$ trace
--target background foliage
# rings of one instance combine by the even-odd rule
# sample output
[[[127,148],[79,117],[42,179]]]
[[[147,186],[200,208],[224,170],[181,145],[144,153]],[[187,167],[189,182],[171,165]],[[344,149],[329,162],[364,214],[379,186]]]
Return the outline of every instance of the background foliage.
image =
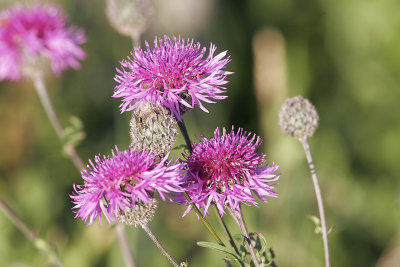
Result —
[[[189,0],[154,0],[156,11],[153,23],[142,39],[152,41],[155,35],[172,34],[192,37],[206,45],[211,41],[217,45],[218,51],[229,50],[232,59],[227,68],[236,73],[230,76],[228,99],[209,106],[210,114],[195,110],[184,116],[192,139],[202,133],[209,137],[217,126],[229,128],[233,125],[255,132],[265,139],[261,152],[266,153],[268,162],[278,162],[283,173],[278,188],[279,198],[244,210],[250,230],[263,232],[275,250],[278,266],[323,266],[322,240],[313,231],[313,225],[305,214],[318,214],[310,176],[300,143],[282,134],[277,123],[279,108],[286,97],[300,95],[309,98],[320,114],[320,127],[310,142],[325,201],[328,226],[335,226],[329,237],[333,266],[396,266],[400,261],[400,186],[399,182],[400,166],[400,112],[397,103],[400,98],[400,32],[399,1],[391,0],[371,1],[284,0],[278,1],[252,0]],[[0,194],[15,210],[29,226],[36,227],[40,234],[56,246],[66,266],[122,266],[123,262],[115,234],[108,225],[87,227],[82,221],[74,219],[68,194],[72,192],[72,184],[82,182],[79,174],[69,160],[62,156],[60,144],[40,104],[31,84],[27,81],[18,83],[0,82]],[[108,154],[115,144],[122,148],[129,145],[128,123],[130,114],[119,115],[119,99],[111,99],[117,62],[126,57],[132,48],[131,40],[120,35],[111,28],[105,15],[105,1],[62,0],[50,2],[59,4],[71,18],[69,22],[85,29],[89,41],[83,46],[88,55],[79,71],[67,71],[60,77],[48,77],[47,82],[52,100],[65,126],[71,114],[83,119],[87,137],[77,149],[84,160],[100,153]],[[151,225],[172,255],[181,260],[188,259],[191,266],[223,266],[222,255],[196,246],[195,241],[213,241],[193,213],[181,218],[184,207],[162,203]],[[44,266],[46,260],[4,216],[0,213],[0,266]],[[137,266],[169,266],[142,230],[130,228],[128,232]],[[13,0],[1,0],[0,8],[6,8]],[[234,228],[233,222],[227,217],[228,224]],[[213,215],[210,220],[219,227]]]

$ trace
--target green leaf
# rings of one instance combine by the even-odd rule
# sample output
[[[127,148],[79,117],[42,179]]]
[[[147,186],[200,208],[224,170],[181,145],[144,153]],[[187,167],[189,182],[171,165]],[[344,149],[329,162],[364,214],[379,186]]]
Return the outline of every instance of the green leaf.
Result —
[[[244,243],[245,241],[245,237],[241,234],[236,234],[232,237],[234,237],[234,239],[240,242]]]
[[[197,242],[197,246],[209,248],[215,250],[226,253],[227,254],[233,258],[239,265],[243,267],[245,266],[242,260],[236,255],[234,251],[230,249],[215,243],[208,242],[202,241]]]
[[[307,217],[314,223],[316,227],[321,226],[321,224],[320,220],[317,216],[309,214],[306,214]]]
[[[250,239],[254,242],[255,242],[254,248],[258,251],[260,252],[264,251],[267,244],[265,237],[260,233],[258,232],[251,232],[250,234],[249,232]]]
[[[251,232],[253,233],[249,233],[250,239],[255,243],[254,247],[256,251],[257,257],[258,258],[261,265],[262,266],[275,266],[275,264],[274,260],[275,256],[273,251],[272,248],[268,248],[268,244],[266,239],[264,235],[262,233],[258,232]],[[251,266],[255,263],[251,262]]]
[[[317,234],[322,234],[322,230],[321,223],[320,219],[316,216],[308,214],[305,215],[314,223],[315,227],[314,232]]]
[[[201,247],[204,247],[216,250],[227,253],[228,254],[232,254],[236,256],[236,255],[233,250],[230,249],[226,247],[215,243],[202,241],[198,241],[200,242],[197,242],[197,245]]]
[[[225,267],[234,267],[234,265],[232,263],[230,258],[225,258],[223,259],[225,263]]]
[[[75,147],[80,144],[80,143],[85,137],[86,136],[83,130],[83,123],[78,117],[72,116],[69,119],[69,125],[65,127],[64,132],[63,130],[62,142],[64,147],[64,151],[67,146],[71,146]]]

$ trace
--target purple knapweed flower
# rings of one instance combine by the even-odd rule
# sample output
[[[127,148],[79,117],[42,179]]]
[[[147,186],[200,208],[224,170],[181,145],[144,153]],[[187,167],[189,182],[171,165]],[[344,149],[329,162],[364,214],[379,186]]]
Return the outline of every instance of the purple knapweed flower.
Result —
[[[136,151],[131,147],[124,151],[119,151],[117,147],[112,153],[112,157],[96,156],[94,162],[90,161],[90,165],[85,169],[80,172],[84,181],[84,185],[74,185],[74,192],[71,196],[76,214],[75,218],[79,217],[90,226],[98,216],[99,220],[101,226],[102,218],[101,214],[102,212],[109,223],[116,220],[119,212],[123,212],[126,208],[134,209],[137,201],[151,203],[152,199],[157,192],[163,200],[170,199],[167,194],[171,192],[180,192],[182,164],[178,163],[172,164],[172,162],[167,160],[167,156],[161,159],[154,155],[144,151],[140,152]]]
[[[259,147],[262,141],[259,137],[254,134],[244,132],[241,128],[235,132],[233,126],[231,132],[227,133],[224,127],[222,136],[218,128],[214,131],[214,137],[209,139],[201,135],[199,143],[192,143],[192,154],[185,155],[186,173],[185,181],[183,186],[190,197],[192,203],[196,204],[199,208],[204,208],[204,214],[208,214],[208,208],[212,202],[217,206],[220,216],[226,213],[224,210],[226,206],[236,213],[240,212],[240,204],[243,203],[247,205],[252,204],[258,206],[253,194],[266,203],[267,200],[265,196],[273,197],[277,197],[277,193],[274,192],[276,182],[279,178],[280,174],[274,174],[279,166],[275,164],[259,167],[259,165],[264,163],[265,155],[256,153],[257,148]],[[183,198],[177,197],[180,202],[187,203]],[[190,205],[183,215],[185,215],[191,210]]]
[[[50,5],[42,5],[36,4],[31,7],[21,5],[17,5],[0,12],[0,80],[8,79],[14,81],[18,80],[24,76],[29,75],[27,69],[36,69],[42,67],[43,62],[50,66],[51,70],[57,75],[69,67],[76,69],[80,67],[79,60],[84,59],[86,55],[79,45],[85,42],[85,37],[84,32],[73,27],[66,27],[66,18],[57,7]]]
[[[155,104],[159,104],[169,109],[174,116],[181,120],[181,113],[183,109],[192,109],[197,104],[203,111],[208,112],[201,102],[216,103],[212,100],[217,100],[226,98],[224,94],[227,90],[222,86],[227,83],[226,76],[232,72],[222,70],[230,60],[230,57],[224,58],[228,51],[222,52],[215,56],[216,47],[211,43],[207,57],[206,55],[206,48],[202,47],[200,43],[194,43],[193,39],[184,39],[180,37],[174,37],[170,38],[166,36],[163,39],[155,37],[153,49],[146,41],[146,51],[136,47],[135,49],[127,59],[120,62],[121,68],[117,70],[118,74],[114,78],[120,84],[115,87],[113,97],[122,97],[122,103],[120,106],[121,112],[132,110],[136,107],[146,102],[151,102]]]

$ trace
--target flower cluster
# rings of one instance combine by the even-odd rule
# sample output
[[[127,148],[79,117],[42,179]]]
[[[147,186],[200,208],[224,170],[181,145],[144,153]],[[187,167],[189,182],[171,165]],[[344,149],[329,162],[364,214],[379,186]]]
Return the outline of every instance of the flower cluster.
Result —
[[[241,203],[257,205],[256,199],[254,198],[253,193],[263,201],[267,201],[265,196],[276,197],[277,195],[274,191],[274,186],[280,175],[275,173],[278,168],[275,164],[258,167],[265,162],[265,155],[256,152],[262,141],[258,136],[247,133],[240,129],[235,132],[233,128],[229,134],[224,128],[221,135],[218,127],[214,133],[214,137],[209,139],[203,136],[200,137],[200,142],[191,144],[193,150],[190,155],[186,155],[186,174],[184,186],[193,203],[207,212],[211,203],[214,203],[217,207],[221,216],[226,212],[224,210],[227,205],[233,212],[239,212]],[[192,208],[189,207],[185,214]]]
[[[85,36],[82,30],[66,26],[66,19],[57,7],[49,5],[41,5],[37,4],[30,8],[25,6],[19,5],[13,7],[0,13],[0,80],[6,79],[15,81],[24,76],[29,75],[32,69],[38,69],[38,66],[43,68],[49,66],[54,73],[57,74],[70,67],[77,69],[80,65],[79,61],[85,58],[85,52],[81,49],[79,45],[85,42]]]
[[[202,103],[224,98],[226,77],[230,72],[222,70],[229,61],[229,57],[224,59],[226,51],[214,56],[216,47],[211,44],[208,57],[204,58],[206,49],[189,39],[163,37],[165,39],[155,39],[153,49],[146,42],[146,51],[137,47],[131,54],[132,57],[122,61],[115,79],[119,84],[115,87],[113,97],[122,97],[121,112],[134,110],[131,134],[135,147],[144,151],[138,152],[131,148],[123,152],[116,151],[112,158],[102,158],[98,156],[88,169],[82,171],[82,176],[85,181],[84,185],[75,186],[75,193],[72,197],[78,217],[91,224],[103,212],[109,223],[122,215],[123,219],[137,224],[136,219],[131,221],[131,211],[143,213],[141,209],[134,209],[135,203],[150,203],[154,198],[153,192],[158,191],[163,200],[167,193],[176,193],[176,202],[185,204],[193,203],[207,214],[210,205],[215,203],[222,217],[227,207],[236,213],[240,213],[240,204],[257,205],[256,196],[263,201],[267,201],[267,197],[277,197],[275,186],[280,176],[277,172],[278,164],[265,165],[265,155],[256,152],[262,142],[261,138],[240,128],[236,132],[232,126],[231,132],[215,130],[213,138],[208,139],[202,135],[196,143],[192,143],[192,152],[184,156],[180,163],[166,164],[166,156],[159,163],[151,152],[157,151],[158,158],[169,151],[175,140],[175,134],[172,135],[167,149],[157,150],[158,143],[167,141],[156,137],[165,137],[166,119],[174,121],[172,115],[182,121],[181,114],[195,105],[206,111]],[[184,215],[192,209],[190,205]],[[155,212],[153,207],[150,213]]]
[[[225,51],[215,56],[216,47],[212,44],[210,46],[208,56],[205,58],[206,48],[190,39],[186,39],[173,37],[172,39],[166,36],[162,39],[155,38],[153,49],[146,41],[146,51],[136,47],[134,52],[131,53],[131,57],[121,61],[121,68],[117,70],[118,74],[114,78],[120,84],[115,87],[113,97],[122,98],[122,103],[120,106],[121,112],[129,111],[134,109],[144,103],[149,102],[161,105],[169,109],[174,116],[181,120],[181,113],[187,109],[192,109],[197,104],[203,111],[208,112],[206,108],[203,106],[202,101],[209,103],[216,103],[212,100],[217,100],[226,98],[224,94],[226,90],[223,85],[227,83],[226,76],[232,72],[222,70],[230,60],[229,57],[224,59],[227,52]]]
[[[257,206],[257,198],[266,203],[268,197],[277,197],[275,186],[280,176],[277,164],[265,164],[265,155],[256,152],[262,142],[261,138],[240,128],[236,132],[233,126],[231,131],[215,129],[212,139],[201,135],[197,143],[191,143],[190,154],[183,154],[183,160],[175,161],[167,159],[175,141],[179,124],[186,142],[190,143],[182,118],[182,114],[198,105],[203,111],[208,112],[203,104],[226,98],[226,77],[233,73],[224,70],[230,58],[225,51],[215,55],[216,46],[211,43],[208,49],[192,39],[164,36],[164,38],[155,38],[153,48],[146,42],[145,51],[136,46],[130,57],[121,61],[114,80],[119,83],[114,89],[113,97],[122,99],[121,112],[134,110],[130,124],[131,146],[126,150],[120,151],[116,145],[110,156],[97,155],[81,172],[83,184],[73,186],[71,197],[76,218],[80,218],[90,226],[98,218],[101,226],[103,215],[109,224],[116,222],[142,227],[175,267],[179,265],[161,245],[148,226],[157,208],[158,201],[156,197],[189,205],[184,216],[195,206],[198,216],[203,215],[197,208],[204,209],[204,216],[208,214],[210,205],[215,205],[221,218],[229,209],[243,231],[254,265],[265,262],[262,253],[257,257],[250,241],[250,236],[246,228],[241,210],[241,204]],[[58,133],[64,132],[47,97],[42,75],[50,69],[56,75],[68,68],[80,68],[80,62],[86,55],[79,45],[86,41],[83,31],[66,25],[66,18],[56,6],[35,4],[30,7],[18,5],[0,13],[0,80],[18,80],[23,77],[32,78],[47,111]],[[131,35],[137,41],[147,24],[143,19],[151,15],[150,1],[119,1],[109,0],[107,11],[113,24],[123,33]],[[280,117],[285,132],[299,139],[312,135],[317,125],[318,117],[311,104],[300,97],[286,102]],[[244,264],[247,252],[241,248],[239,253],[231,239],[238,257],[234,258]],[[71,158],[80,166],[80,160],[72,146],[68,143]],[[223,243],[207,222],[207,227],[221,246]],[[188,266],[185,261],[178,266]],[[136,10],[136,15],[131,13]]]
[[[98,216],[101,225],[101,214],[102,212],[109,223],[115,221],[120,213],[124,212],[126,207],[135,211],[135,205],[137,201],[151,203],[154,194],[158,193],[163,200],[170,197],[166,195],[171,192],[178,192],[182,191],[180,174],[183,166],[179,163],[171,164],[173,162],[167,160],[168,155],[158,161],[157,156],[144,151],[138,152],[132,147],[124,151],[119,151],[117,147],[112,153],[112,157],[96,156],[94,162],[90,161],[90,165],[81,172],[84,183],[83,185],[74,185],[74,192],[71,196],[76,210],[76,217],[80,217],[90,226]]]

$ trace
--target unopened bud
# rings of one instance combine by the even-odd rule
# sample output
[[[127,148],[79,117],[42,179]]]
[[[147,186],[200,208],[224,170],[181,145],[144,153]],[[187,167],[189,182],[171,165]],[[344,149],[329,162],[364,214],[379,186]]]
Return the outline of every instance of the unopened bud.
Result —
[[[160,105],[147,102],[134,110],[130,123],[130,128],[131,144],[140,150],[144,150],[156,154],[164,155],[170,151],[176,140],[177,130],[177,125],[175,120],[168,109],[165,108]]]
[[[118,215],[118,221],[121,223],[128,225],[132,225],[136,227],[140,226],[138,225],[146,224],[151,221],[153,217],[158,205],[158,201],[154,198],[152,198],[150,203],[138,200],[136,201],[134,209],[129,208],[125,208],[125,210],[120,212]]]
[[[119,32],[124,35],[131,36],[137,36],[142,34],[147,28],[152,17],[153,13],[153,7],[150,0],[107,0],[106,13],[113,27]]]
[[[293,137],[300,140],[304,138],[311,137],[315,131],[318,126],[318,122],[319,118],[315,108],[308,100],[300,96],[295,97],[286,99],[283,105],[279,114],[279,122],[281,129],[284,133]]]

